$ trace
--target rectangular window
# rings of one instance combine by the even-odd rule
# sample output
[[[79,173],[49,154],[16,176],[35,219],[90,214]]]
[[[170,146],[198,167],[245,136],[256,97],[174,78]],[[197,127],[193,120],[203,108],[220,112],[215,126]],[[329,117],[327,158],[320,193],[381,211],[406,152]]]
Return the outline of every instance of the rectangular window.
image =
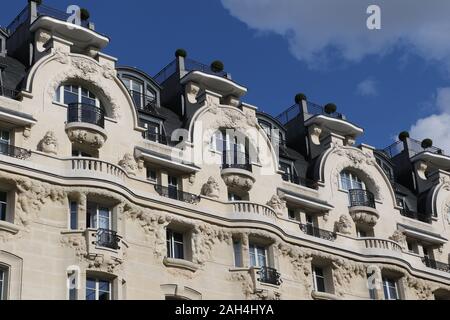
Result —
[[[178,177],[168,176],[168,194],[169,198],[177,200],[178,198]]]
[[[364,230],[362,230],[358,228],[357,230],[357,234],[358,238],[364,238],[368,237],[367,232]]]
[[[69,85],[65,85],[64,88],[64,104],[68,105],[72,103],[79,103],[79,87],[77,86]]]
[[[250,244],[249,247],[250,263],[251,267],[263,267],[267,266],[267,250],[265,247],[253,244]]]
[[[165,142],[160,133],[161,132],[160,125],[159,123],[143,120],[142,119],[142,123],[143,127],[147,130],[143,133],[144,138],[154,142],[165,143]]]
[[[7,193],[5,192],[0,192],[0,220],[2,221],[6,221],[7,209]]]
[[[288,215],[290,220],[296,220],[296,217],[295,210],[291,209],[288,210]]]
[[[385,298],[387,300],[399,300],[398,292],[397,283],[395,280],[388,278],[383,278],[383,286]]]
[[[242,242],[240,241],[233,241],[234,257],[235,267],[241,267],[243,266],[242,259]]]
[[[184,243],[183,234],[181,233],[175,232],[169,229],[168,228],[166,232],[167,244],[167,254],[169,258],[178,259],[184,259]]]
[[[111,281],[99,279],[97,278],[87,278],[86,281],[86,300],[112,300],[111,295],[111,288],[112,286]]]
[[[87,207],[87,218],[88,228],[98,229],[102,229],[111,230],[112,228],[111,210],[109,208],[103,207],[99,205],[94,203],[88,202]]]
[[[0,301],[2,300],[6,300],[6,286],[7,288],[6,277],[7,277],[6,272],[4,269],[0,269]]]
[[[73,201],[71,202],[70,203],[70,230],[77,230],[78,228],[78,203]]]
[[[147,179],[153,182],[156,182],[157,180],[157,174],[156,170],[153,169],[149,167],[147,167],[146,170],[147,175]]]
[[[313,274],[314,290],[318,292],[326,292],[325,279],[324,272],[322,268],[317,267],[313,267]]]

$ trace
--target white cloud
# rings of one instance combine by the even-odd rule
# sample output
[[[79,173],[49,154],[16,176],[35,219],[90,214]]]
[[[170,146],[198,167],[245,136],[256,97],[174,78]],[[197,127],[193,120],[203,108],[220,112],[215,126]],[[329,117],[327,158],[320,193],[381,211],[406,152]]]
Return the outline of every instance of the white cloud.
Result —
[[[367,29],[366,22],[368,16],[366,12],[369,5],[374,4],[372,0],[256,0],[221,0],[223,5],[232,15],[245,23],[250,27],[258,31],[275,33],[281,35],[288,41],[291,52],[299,59],[306,62],[312,67],[316,67],[326,62],[330,62],[330,55],[340,57],[348,61],[358,61],[368,55],[374,54],[379,55],[385,54],[397,46],[402,46],[430,61],[444,62],[450,71],[450,42],[447,38],[450,31],[450,20],[448,16],[450,12],[450,1],[435,0],[423,1],[399,0],[379,0],[374,2],[381,7],[381,17],[382,29],[373,31]],[[334,50],[325,50],[329,48]]]
[[[431,138],[436,146],[445,150],[448,155],[450,152],[450,87],[445,88],[438,88],[435,103],[442,113],[430,116],[426,118],[418,120],[416,124],[411,127],[410,132],[412,137],[419,140],[427,138]]]
[[[357,93],[358,94],[362,96],[374,96],[378,95],[378,91],[376,82],[372,79],[365,79],[357,85],[356,91]]]

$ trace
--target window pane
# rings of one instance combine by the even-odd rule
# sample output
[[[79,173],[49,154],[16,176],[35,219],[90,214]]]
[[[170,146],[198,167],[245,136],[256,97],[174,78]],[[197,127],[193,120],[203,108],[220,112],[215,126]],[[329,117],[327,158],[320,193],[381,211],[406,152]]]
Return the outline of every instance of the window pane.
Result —
[[[95,279],[87,278],[86,283],[86,288],[94,290],[96,289],[96,281]]]
[[[87,216],[88,228],[97,228],[97,206],[94,204],[88,202],[87,207]]]
[[[79,101],[78,93],[74,93],[65,89],[68,87],[65,87],[64,94],[64,104],[78,103]]]
[[[96,296],[95,292],[96,293],[95,289],[91,289],[87,288],[86,291],[86,300],[96,300]]]
[[[104,291],[109,292],[110,281],[109,283],[109,281],[99,280],[99,289],[100,291]]]
[[[75,230],[79,227],[77,225],[78,215],[78,204],[75,202],[71,202],[70,205],[70,228],[71,230]]]
[[[235,267],[242,267],[242,246],[240,241],[237,241],[233,242],[234,255],[235,263]]]
[[[255,267],[257,266],[256,257],[254,251],[250,251],[250,265],[251,267]]]
[[[181,242],[182,244],[183,240],[183,235],[179,233],[173,233],[174,241],[179,242]]]
[[[101,229],[110,229],[110,210],[107,208],[99,208],[99,224],[98,228]]]
[[[99,292],[99,300],[110,300],[110,293],[108,292]]]
[[[173,258],[178,259],[184,259],[184,255],[183,244],[181,243],[174,243],[175,257]]]

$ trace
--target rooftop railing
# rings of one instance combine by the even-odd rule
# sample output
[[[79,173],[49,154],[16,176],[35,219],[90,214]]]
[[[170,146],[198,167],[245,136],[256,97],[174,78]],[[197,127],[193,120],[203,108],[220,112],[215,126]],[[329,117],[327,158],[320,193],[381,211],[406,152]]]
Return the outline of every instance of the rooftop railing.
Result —
[[[407,208],[404,208],[400,210],[401,215],[405,217],[423,222],[431,224],[432,222],[432,217],[429,215],[412,211]]]
[[[334,118],[339,119],[344,119],[344,116],[340,113],[336,112],[332,113],[327,113],[324,107],[315,103],[307,101],[307,112],[304,112],[302,105],[298,104],[295,104],[279,115],[276,118],[281,124],[285,125],[303,113],[314,116],[317,115],[323,115]]]
[[[405,142],[407,145],[410,156],[414,156],[421,153],[428,152],[439,155],[445,155],[445,152],[441,149],[433,146],[428,148],[422,148],[422,142],[408,137],[406,142],[398,141],[394,143],[381,151],[390,158],[394,158],[405,150]]]
[[[209,66],[194,60],[185,58],[184,63],[185,71],[190,72],[194,71],[198,71],[217,76],[221,77],[228,78],[228,73],[224,71],[217,71],[212,70],[211,66]],[[158,73],[153,77],[160,85],[164,82],[174,74],[176,73],[177,69],[177,61],[176,59],[171,62]]]
[[[68,13],[42,4],[37,6],[37,13],[38,17],[47,16],[58,20],[65,21],[69,21],[69,18],[73,15]],[[29,5],[27,5],[11,23],[6,27],[10,35],[14,33],[23,23],[29,21],[30,17],[30,12]],[[81,26],[88,28],[89,26],[89,21],[83,20],[81,22]]]

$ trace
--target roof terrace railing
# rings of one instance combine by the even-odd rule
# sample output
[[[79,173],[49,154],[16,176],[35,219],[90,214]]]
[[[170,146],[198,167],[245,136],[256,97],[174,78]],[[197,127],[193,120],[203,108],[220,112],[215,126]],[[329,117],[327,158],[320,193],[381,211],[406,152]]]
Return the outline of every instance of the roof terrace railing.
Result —
[[[381,151],[385,154],[390,158],[393,158],[401,153],[405,150],[405,142],[407,145],[410,156],[414,156],[424,152],[429,152],[435,154],[441,155],[445,155],[444,151],[441,149],[433,146],[428,148],[422,148],[422,142],[408,137],[406,142],[398,141],[394,143],[388,147]]]
[[[2,86],[0,86],[0,96],[2,96],[13,99],[17,99],[18,95],[19,95],[19,91],[14,89],[9,88]]]
[[[307,109],[304,113],[302,105],[298,104],[295,104],[279,115],[275,119],[279,121],[283,125],[285,125],[291,121],[299,116],[300,114],[305,113],[305,115],[313,115],[311,116],[319,115],[323,115],[337,119],[344,119],[343,114],[337,112],[329,113],[326,112],[324,107],[315,103],[306,101]]]
[[[64,21],[68,21],[72,14],[41,4],[37,6],[37,13],[38,17],[47,16],[59,20]],[[30,14],[29,5],[27,5],[11,23],[6,27],[10,35],[14,33],[18,28],[30,18]],[[88,28],[89,26],[89,21],[85,20],[81,20],[81,26]]]
[[[217,72],[212,70],[211,66],[209,66],[194,60],[185,58],[184,61],[184,70],[188,72],[196,71],[200,71],[209,74],[221,77],[228,78],[228,73],[224,71],[219,71]],[[158,73],[153,77],[160,85],[164,82],[174,74],[176,73],[177,69],[177,60],[175,59],[171,62]]]

